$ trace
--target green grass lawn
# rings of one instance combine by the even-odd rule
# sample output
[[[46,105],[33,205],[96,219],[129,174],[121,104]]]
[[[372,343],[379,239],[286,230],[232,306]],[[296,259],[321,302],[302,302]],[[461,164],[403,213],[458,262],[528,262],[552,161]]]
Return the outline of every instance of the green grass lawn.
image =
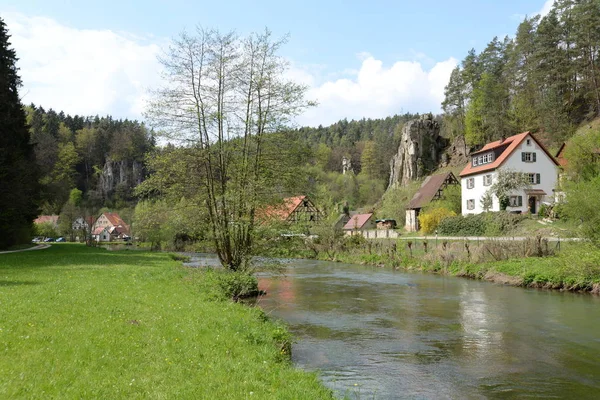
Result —
[[[73,244],[59,244],[45,250],[0,255],[0,398],[101,398],[105,399],[134,398],[248,399],[253,398],[293,399],[306,398],[330,398],[330,391],[324,388],[315,375],[294,369],[281,351],[280,339],[286,335],[283,328],[267,320],[261,310],[217,298],[205,272],[186,269],[165,254],[136,251],[111,252]]]

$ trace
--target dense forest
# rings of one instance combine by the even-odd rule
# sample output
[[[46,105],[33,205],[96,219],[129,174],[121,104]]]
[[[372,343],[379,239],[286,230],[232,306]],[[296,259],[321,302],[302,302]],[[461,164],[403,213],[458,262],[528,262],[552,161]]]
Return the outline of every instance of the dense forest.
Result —
[[[103,117],[95,116],[89,117],[73,116],[31,104],[25,108],[27,120],[31,135],[31,141],[34,146],[37,164],[42,174],[40,181],[42,196],[40,205],[42,214],[58,214],[64,204],[68,201],[71,190],[75,188],[81,190],[86,199],[95,203],[97,207],[112,207],[119,208],[133,205],[136,201],[132,194],[132,189],[141,182],[144,174],[144,161],[146,154],[154,148],[155,143],[152,133],[141,122],[126,120],[116,120],[109,116]]]
[[[523,131],[539,132],[547,140],[556,145],[571,136],[580,123],[598,116],[600,112],[600,70],[597,59],[600,48],[600,2],[593,0],[576,1],[572,0],[556,0],[550,13],[542,18],[538,16],[527,18],[520,24],[513,38],[494,38],[480,54],[472,49],[458,67],[453,71],[445,92],[445,99],[443,103],[445,128],[449,135],[464,135],[468,144],[475,146]]]

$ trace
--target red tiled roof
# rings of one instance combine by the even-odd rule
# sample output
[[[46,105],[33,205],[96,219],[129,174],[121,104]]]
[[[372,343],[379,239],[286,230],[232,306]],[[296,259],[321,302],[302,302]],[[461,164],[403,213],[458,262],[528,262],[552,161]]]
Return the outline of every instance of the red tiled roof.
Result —
[[[113,226],[117,226],[120,225],[125,226],[127,225],[117,213],[106,212],[104,214],[109,221]]]
[[[107,227],[98,227],[91,233],[94,235],[98,235],[102,233],[106,228]]]
[[[120,226],[112,227],[110,231],[111,234],[119,235],[126,234],[124,235],[129,235],[129,228],[130,227],[126,226],[118,225]]]
[[[361,229],[370,219],[373,215],[372,213],[367,213],[369,214],[359,214],[353,215],[343,228],[345,230]]]
[[[51,223],[55,225],[58,223],[59,216],[57,215],[42,215],[40,216],[34,220],[34,223],[38,224],[47,223]]]
[[[502,146],[507,146],[501,154],[491,163],[477,166],[478,167],[473,167],[471,162],[462,170],[459,176],[466,176],[477,173],[494,170],[500,167],[503,163],[515,150],[527,136],[530,136],[556,165],[558,165],[557,161],[554,158],[543,145],[529,132],[523,132],[523,133],[509,137],[502,141],[498,140],[487,144],[480,150],[472,154],[473,155],[496,149]]]
[[[281,204],[270,206],[259,212],[258,211],[259,217],[263,217],[277,219],[284,221],[288,219],[292,213],[296,210],[306,197],[305,195],[293,197],[285,198]]]

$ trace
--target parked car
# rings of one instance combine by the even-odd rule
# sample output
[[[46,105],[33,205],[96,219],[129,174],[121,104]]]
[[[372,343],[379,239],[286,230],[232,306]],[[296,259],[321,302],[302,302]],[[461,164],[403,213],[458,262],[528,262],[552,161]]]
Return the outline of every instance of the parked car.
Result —
[[[56,239],[56,242],[66,242],[65,238],[64,237],[60,237]]]
[[[36,237],[32,239],[32,243],[37,243],[42,241],[42,238]]]
[[[50,237],[49,237],[45,239],[44,238],[44,242],[55,242],[55,239]]]

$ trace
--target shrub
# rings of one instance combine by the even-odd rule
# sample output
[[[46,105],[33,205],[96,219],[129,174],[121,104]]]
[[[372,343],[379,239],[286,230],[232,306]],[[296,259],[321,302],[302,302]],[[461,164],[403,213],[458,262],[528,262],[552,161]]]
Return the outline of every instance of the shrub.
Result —
[[[438,231],[441,235],[458,236],[482,236],[486,235],[491,236],[505,234],[509,233],[526,217],[522,215],[503,212],[492,212],[480,214],[463,216],[460,215],[442,220],[438,227]]]
[[[253,296],[258,294],[258,281],[256,277],[244,272],[239,272],[225,271],[217,275],[218,279],[217,280],[220,288],[227,297],[237,300],[241,298]]]
[[[441,221],[447,218],[456,216],[456,213],[444,207],[436,207],[420,214],[418,218],[422,233],[433,233],[438,227]]]
[[[202,280],[201,290],[209,299],[214,300],[232,299],[236,301],[239,299],[259,294],[258,287],[258,281],[256,277],[246,272],[237,272],[222,270],[212,270],[210,269],[205,271],[205,279]]]

